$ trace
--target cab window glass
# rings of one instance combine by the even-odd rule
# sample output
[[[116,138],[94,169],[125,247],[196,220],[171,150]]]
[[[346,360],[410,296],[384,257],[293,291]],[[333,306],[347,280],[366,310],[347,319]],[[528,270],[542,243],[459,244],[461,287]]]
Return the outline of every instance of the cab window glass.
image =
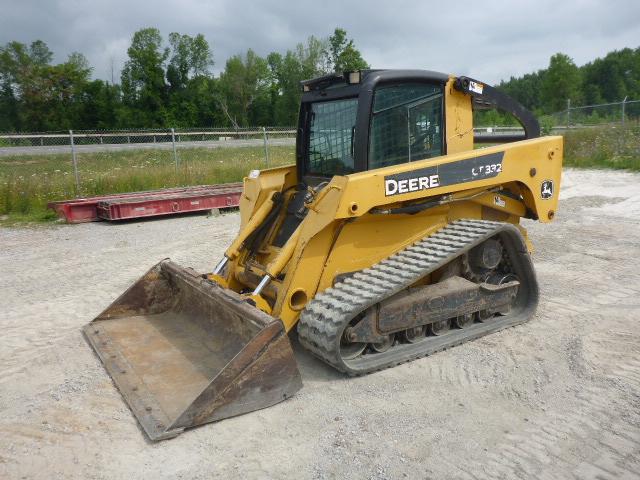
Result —
[[[407,84],[380,87],[375,91],[369,150],[369,168],[373,169],[396,164],[443,155],[442,128],[442,86],[427,84]]]
[[[346,174],[354,172],[353,148],[358,98],[347,99],[314,103],[311,107],[311,116],[309,128],[309,141],[306,170],[307,174],[323,176],[329,176]]]

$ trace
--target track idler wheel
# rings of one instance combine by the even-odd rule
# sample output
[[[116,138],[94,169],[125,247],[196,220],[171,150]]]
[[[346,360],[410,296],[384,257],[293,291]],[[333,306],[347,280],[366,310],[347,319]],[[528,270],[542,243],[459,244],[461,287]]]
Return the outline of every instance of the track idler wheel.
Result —
[[[466,314],[458,316],[454,318],[453,322],[455,326],[456,327],[460,329],[466,328],[474,323],[474,317],[473,313],[468,313],[470,314]]]
[[[348,360],[355,359],[363,353],[367,346],[367,342],[355,342],[351,341],[352,328],[351,327],[360,321],[361,317],[357,317],[350,322],[350,326],[345,329],[340,340],[340,354],[343,359]]]
[[[393,345],[395,340],[395,334],[391,334],[386,336],[385,336],[384,340],[378,343],[371,343],[370,346],[373,351],[379,353],[383,353],[390,349]]]
[[[436,322],[429,325],[429,331],[432,335],[437,336],[442,335],[446,333],[450,330],[450,320],[444,320]]]
[[[427,330],[427,326],[418,326],[405,330],[402,334],[403,339],[408,343],[416,343],[421,341],[426,338]]]
[[[482,323],[490,319],[494,316],[494,312],[487,310],[482,310],[478,312],[477,311],[476,316],[477,320]]]

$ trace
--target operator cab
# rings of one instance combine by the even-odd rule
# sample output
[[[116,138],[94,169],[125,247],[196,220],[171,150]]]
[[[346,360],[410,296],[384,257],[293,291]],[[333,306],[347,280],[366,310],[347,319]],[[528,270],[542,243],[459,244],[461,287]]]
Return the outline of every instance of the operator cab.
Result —
[[[457,122],[449,122],[450,131],[447,135],[447,119],[444,111],[455,109],[455,102],[462,98],[471,103],[474,109],[498,109],[513,115],[524,127],[524,135],[493,136],[489,139],[493,144],[538,137],[540,131],[538,123],[533,115],[512,99],[490,86],[466,77],[455,78],[443,73],[423,70],[362,70],[341,75],[333,74],[301,82],[303,91],[299,116],[296,150],[298,177],[306,184],[312,186],[327,182],[333,175],[345,175],[444,155],[474,148],[474,142],[483,142],[482,138],[474,137],[470,109],[459,109],[448,114]],[[463,124],[463,131],[452,131]]]
[[[444,87],[450,76],[435,72],[417,71],[366,70],[348,73],[343,76],[334,74],[303,82],[303,93],[300,112],[297,151],[299,177],[312,185],[329,179],[335,175],[343,175],[447,154],[444,133]]]

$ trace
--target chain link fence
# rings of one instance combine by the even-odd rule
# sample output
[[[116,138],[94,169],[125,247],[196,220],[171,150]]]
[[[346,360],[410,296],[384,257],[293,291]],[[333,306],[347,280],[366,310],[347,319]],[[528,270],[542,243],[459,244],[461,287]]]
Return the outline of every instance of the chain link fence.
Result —
[[[239,181],[251,170],[295,163],[295,127],[255,127],[240,129],[162,129],[127,131],[73,131],[18,134],[0,134],[0,215],[11,213],[27,214],[35,210],[44,211],[47,202],[69,198],[195,185],[226,183]]]
[[[640,170],[640,100],[633,100],[626,97],[621,101],[589,105],[573,106],[568,99],[567,108],[563,111],[541,118],[540,122],[544,133],[562,134],[564,138],[564,165],[586,168],[610,168],[636,171]]]
[[[253,127],[241,129],[221,128],[129,130],[111,131],[74,131],[16,134],[0,134],[0,216],[10,213],[25,214],[36,211],[45,212],[47,202],[71,198],[175,187],[239,182],[251,169],[261,169],[295,163],[295,127]],[[573,107],[569,104],[567,110],[540,118],[543,134],[565,135],[565,159],[581,166],[601,166],[608,162],[616,168],[640,169],[640,100],[626,100],[621,102]],[[517,127],[485,127],[475,129],[477,134],[488,136],[522,131]]]
[[[563,126],[568,128],[577,127],[594,126],[608,124],[619,124],[623,125],[628,122],[636,122],[640,121],[640,100],[630,100],[626,98],[619,102],[603,103],[599,104],[576,106],[572,106],[571,101],[567,99],[567,107],[565,110],[541,117],[540,121],[544,125],[551,125],[554,127]]]
[[[13,147],[44,147],[71,146],[72,142],[77,146],[88,145],[118,145],[123,147],[127,145],[152,147],[176,143],[184,143],[223,142],[259,140],[266,142],[275,139],[295,139],[296,127],[250,127],[237,129],[226,128],[166,129],[112,130],[107,131],[95,130],[76,130],[28,133],[0,133],[0,148]]]

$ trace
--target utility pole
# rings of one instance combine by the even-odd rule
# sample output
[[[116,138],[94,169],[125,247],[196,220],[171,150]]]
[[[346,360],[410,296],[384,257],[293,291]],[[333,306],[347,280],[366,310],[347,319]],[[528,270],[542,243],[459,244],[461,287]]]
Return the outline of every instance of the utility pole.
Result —
[[[625,97],[622,102],[622,116],[621,121],[622,119],[622,124],[624,127],[625,121],[625,107],[628,96],[625,96]]]
[[[567,100],[567,119],[566,121],[567,125],[567,129],[569,129],[570,125],[570,117],[571,101],[569,97]]]

